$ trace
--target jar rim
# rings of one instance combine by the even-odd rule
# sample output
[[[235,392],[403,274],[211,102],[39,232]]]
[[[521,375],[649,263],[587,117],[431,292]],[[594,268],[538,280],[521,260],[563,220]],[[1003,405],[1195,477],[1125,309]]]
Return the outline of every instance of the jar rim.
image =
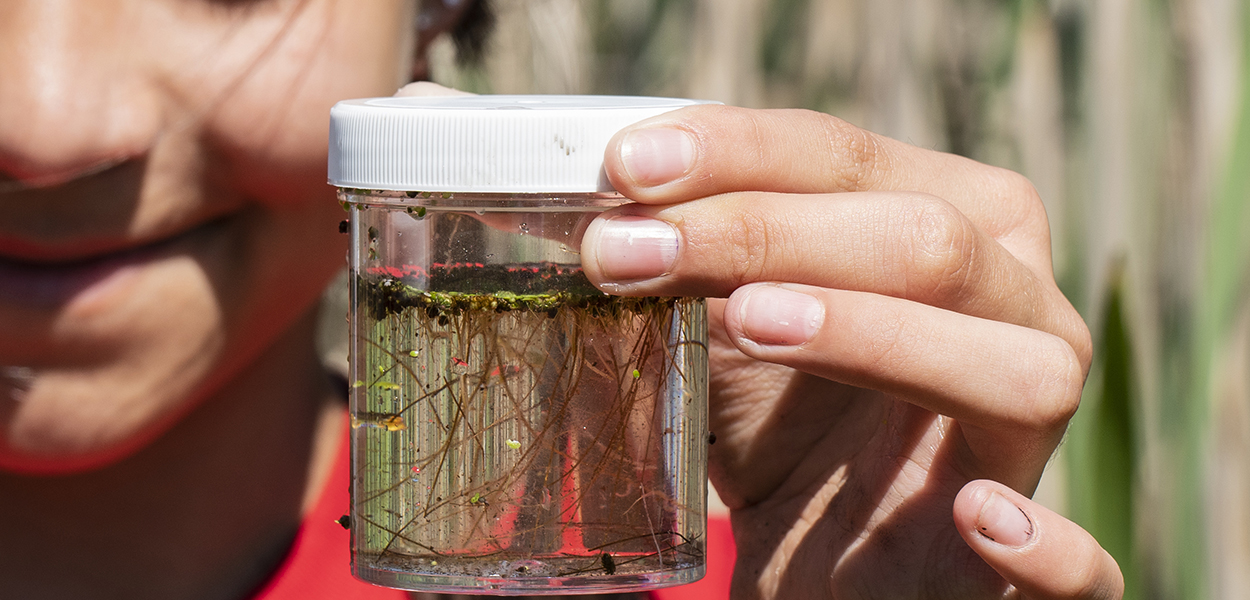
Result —
[[[339,188],[340,201],[346,205],[409,208],[419,207],[432,211],[450,211],[483,210],[491,212],[555,212],[575,210],[605,210],[631,202],[618,192],[508,193],[478,192],[423,192],[350,188]]]

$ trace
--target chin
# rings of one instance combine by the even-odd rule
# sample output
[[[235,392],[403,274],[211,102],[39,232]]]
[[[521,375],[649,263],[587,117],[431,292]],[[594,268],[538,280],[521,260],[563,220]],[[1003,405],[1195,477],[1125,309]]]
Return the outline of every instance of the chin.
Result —
[[[39,476],[72,476],[96,471],[121,462],[127,457],[133,455],[142,445],[102,447],[85,447],[80,443],[59,444],[52,440],[46,440],[37,448],[23,448],[12,445],[13,440],[5,439],[3,447],[0,447],[0,472],[18,475]]]

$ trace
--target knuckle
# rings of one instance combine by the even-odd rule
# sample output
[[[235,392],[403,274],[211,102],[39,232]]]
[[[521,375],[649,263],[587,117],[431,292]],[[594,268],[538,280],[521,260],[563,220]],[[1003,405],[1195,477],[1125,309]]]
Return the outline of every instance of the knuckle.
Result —
[[[1088,373],[1093,359],[1093,345],[1092,336],[1087,325],[1075,310],[1069,306],[1069,319],[1073,322],[1070,342],[1084,374]]]
[[[856,315],[855,323],[850,324],[856,331],[857,345],[853,360],[847,363],[849,370],[861,376],[876,373],[898,372],[900,366],[912,363],[918,350],[915,342],[918,338],[914,325],[907,316],[896,304],[888,302],[878,302],[871,311],[865,311]]]
[[[879,183],[880,173],[888,170],[889,156],[880,138],[870,132],[850,124],[843,120],[827,115],[817,115],[823,128],[829,155],[831,183],[835,190],[844,191],[854,191],[874,189]]]
[[[1031,369],[1031,376],[1026,378],[1025,389],[1019,391],[1022,397],[1030,399],[1028,419],[1030,427],[1049,432],[1064,429],[1079,407],[1084,381],[1084,369],[1074,349],[1065,340],[1047,335],[1045,341],[1036,345],[1038,355],[1036,360],[1027,361],[1025,368]]]
[[[753,170],[766,170],[769,165],[769,159],[768,150],[771,146],[768,139],[769,125],[763,122],[763,115],[757,111],[748,111],[742,113],[744,121],[745,129],[749,130],[750,140],[748,147],[753,148],[755,152],[755,159],[750,165]]]
[[[953,206],[936,198],[926,196],[911,218],[905,221],[904,230],[898,238],[906,247],[903,272],[907,274],[905,294],[910,298],[927,300],[936,305],[949,308],[963,296],[965,290],[973,284],[974,262],[977,258],[977,234],[971,222]]]
[[[725,233],[730,244],[729,266],[730,275],[735,286],[757,281],[766,273],[770,253],[774,252],[773,244],[784,236],[775,235],[772,223],[763,216],[744,205],[733,212],[737,215],[730,221],[729,228]]]
[[[1094,567],[1087,561],[1082,560],[1072,562],[1066,571],[1060,573],[1050,584],[1050,591],[1058,597],[1069,598],[1082,598],[1097,597],[1090,594],[1099,588]],[[1083,555],[1089,553],[1076,551],[1072,553]]]
[[[996,168],[995,172],[1001,177],[1002,184],[1010,196],[1023,206],[1038,207],[1042,206],[1042,199],[1036,188],[1027,177],[1017,172],[1006,169]]]
[[[771,159],[769,151],[774,145],[769,138],[773,128],[763,111],[727,106],[715,108],[718,123],[716,130],[722,134],[732,135],[735,140],[735,153],[754,153],[745,155],[740,165],[747,171],[741,175],[749,179],[768,171]],[[746,160],[746,156],[751,156],[751,160]]]
[[[1068,598],[1097,598],[1118,597],[1117,588],[1122,588],[1122,581],[1115,577],[1108,577],[1106,572],[1105,551],[1090,537],[1086,537],[1082,543],[1074,544],[1070,550],[1070,555],[1066,563],[1071,565],[1070,569],[1060,575],[1054,583],[1052,591],[1059,597]],[[1119,571],[1115,569],[1117,576]]]
[[[1003,206],[1011,208],[1003,212],[1003,217],[1006,221],[1002,227],[1004,233],[1012,231],[1024,231],[1033,236],[1049,239],[1049,225],[1044,202],[1038,190],[1028,178],[1016,172],[1000,168],[994,168],[992,172],[1003,199]]]

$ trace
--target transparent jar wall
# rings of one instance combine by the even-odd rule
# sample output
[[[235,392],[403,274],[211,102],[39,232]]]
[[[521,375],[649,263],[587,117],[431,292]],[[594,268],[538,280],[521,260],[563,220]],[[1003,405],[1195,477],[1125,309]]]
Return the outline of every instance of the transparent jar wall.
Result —
[[[706,487],[706,309],[702,298],[614,298],[597,291],[581,273],[578,245],[586,225],[597,213],[623,202],[618,195],[533,196],[412,194],[342,190],[339,195],[351,212],[352,274],[353,572],[362,579],[395,587],[447,592],[553,594],[642,590],[694,581],[703,575]]]

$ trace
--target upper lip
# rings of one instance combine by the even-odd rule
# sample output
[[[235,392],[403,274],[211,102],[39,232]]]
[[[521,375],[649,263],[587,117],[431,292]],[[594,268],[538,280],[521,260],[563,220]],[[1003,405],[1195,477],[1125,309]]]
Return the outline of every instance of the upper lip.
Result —
[[[31,184],[18,191],[0,191],[0,266],[40,268],[65,268],[88,267],[159,248],[224,219],[238,206],[215,203],[212,208],[190,201],[185,210],[154,226],[142,226],[136,231],[135,215],[139,212],[148,162],[146,153],[95,167],[68,180],[48,185]]]
[[[89,178],[98,174],[108,173],[116,168],[131,163],[137,162],[136,156],[124,154],[92,162],[79,168],[68,170],[62,170],[31,177],[15,177],[0,170],[0,193],[9,193],[53,187],[77,180]]]

